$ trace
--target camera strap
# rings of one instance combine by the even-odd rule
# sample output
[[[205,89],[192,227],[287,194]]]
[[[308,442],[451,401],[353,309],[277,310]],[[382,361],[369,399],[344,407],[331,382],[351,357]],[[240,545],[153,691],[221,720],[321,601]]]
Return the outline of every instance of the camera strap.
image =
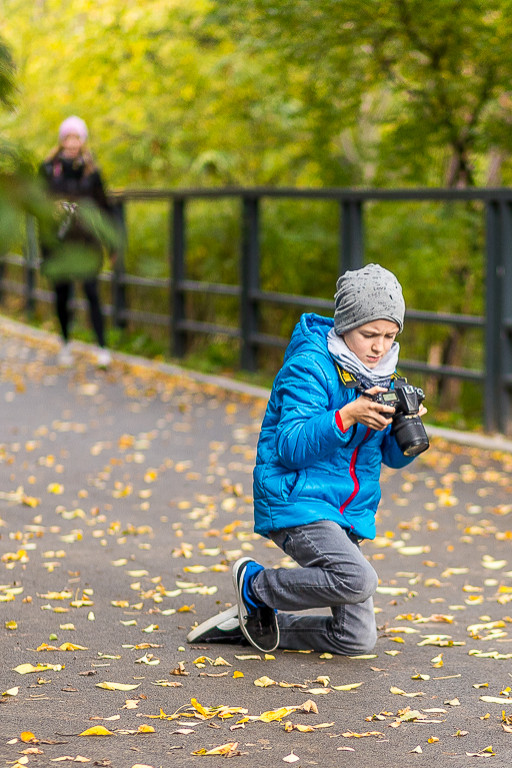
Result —
[[[357,387],[359,383],[357,378],[353,374],[346,370],[341,368],[339,364],[334,360],[336,367],[337,371],[343,385],[348,388],[353,388]]]

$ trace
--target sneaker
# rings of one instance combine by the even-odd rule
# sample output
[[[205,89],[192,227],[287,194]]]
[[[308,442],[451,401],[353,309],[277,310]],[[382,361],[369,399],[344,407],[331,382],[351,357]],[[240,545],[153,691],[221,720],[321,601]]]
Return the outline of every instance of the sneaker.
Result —
[[[246,644],[246,639],[240,628],[238,617],[238,607],[234,606],[216,615],[211,617],[192,629],[187,636],[188,643],[223,643]]]
[[[232,573],[234,586],[237,597],[239,622],[241,630],[247,639],[254,647],[263,652],[270,652],[276,649],[279,643],[279,629],[275,610],[265,604],[257,602],[250,587],[251,578],[263,570],[263,566],[250,558],[246,557],[236,561],[233,566]]]
[[[72,366],[74,361],[70,343],[66,341],[67,342],[63,342],[57,356],[57,362],[60,367],[68,368]]]
[[[112,360],[112,356],[110,351],[106,348],[100,348],[97,354],[97,358],[96,363],[99,368],[107,368],[111,364]]]

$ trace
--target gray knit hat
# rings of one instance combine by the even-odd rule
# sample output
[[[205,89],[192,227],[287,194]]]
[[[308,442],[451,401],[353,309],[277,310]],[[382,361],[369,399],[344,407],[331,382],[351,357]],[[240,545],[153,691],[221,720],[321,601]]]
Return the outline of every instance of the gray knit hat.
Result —
[[[346,272],[338,278],[336,289],[335,300],[334,327],[336,334],[341,335],[350,330],[372,321],[379,320],[388,320],[396,323],[402,332],[405,310],[405,305],[401,286],[396,277],[389,271],[377,264],[369,264],[360,269]]]

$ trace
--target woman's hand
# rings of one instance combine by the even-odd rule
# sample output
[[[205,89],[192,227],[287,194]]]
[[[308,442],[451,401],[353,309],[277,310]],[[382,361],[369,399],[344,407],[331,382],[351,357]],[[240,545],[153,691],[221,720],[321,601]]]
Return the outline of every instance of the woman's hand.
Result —
[[[394,407],[385,405],[374,401],[368,397],[361,395],[354,400],[348,403],[339,410],[339,414],[345,431],[355,424],[359,423],[377,431],[381,431],[390,425],[395,412]],[[375,386],[367,390],[368,395],[372,395],[382,392],[388,391],[386,388]]]

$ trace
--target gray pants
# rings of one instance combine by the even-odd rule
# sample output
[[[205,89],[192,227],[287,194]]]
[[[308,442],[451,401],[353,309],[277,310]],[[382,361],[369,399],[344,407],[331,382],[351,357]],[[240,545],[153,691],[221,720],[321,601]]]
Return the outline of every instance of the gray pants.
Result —
[[[332,520],[319,522],[281,530],[270,534],[275,543],[299,564],[299,568],[265,569],[256,575],[252,584],[256,597],[278,611],[278,620],[280,631],[280,647],[292,650],[312,650],[347,655],[356,655],[370,652],[376,644],[376,627],[372,596],[376,591],[378,580],[376,572],[360,551],[357,539]],[[297,615],[285,612],[330,607],[332,615]]]

